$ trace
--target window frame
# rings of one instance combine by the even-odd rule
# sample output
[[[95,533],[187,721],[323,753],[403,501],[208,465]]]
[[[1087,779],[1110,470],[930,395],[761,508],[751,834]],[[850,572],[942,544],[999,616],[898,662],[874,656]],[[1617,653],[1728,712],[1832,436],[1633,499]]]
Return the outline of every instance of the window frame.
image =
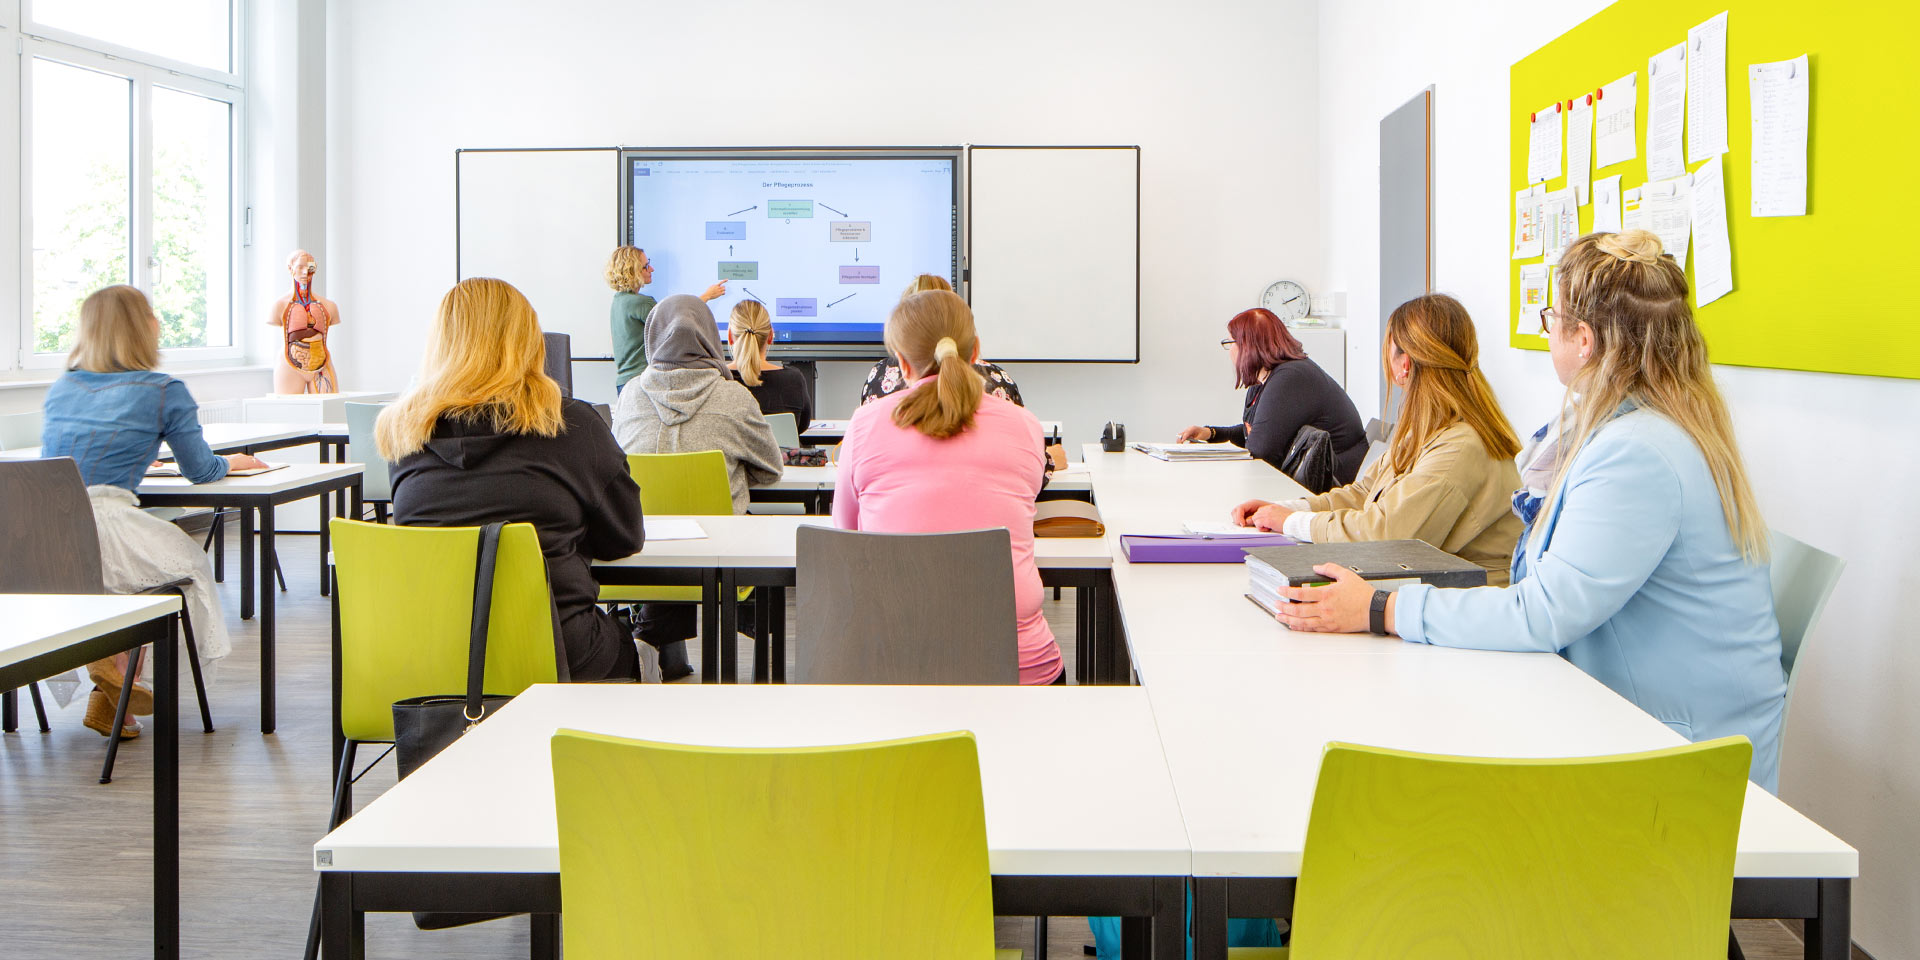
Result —
[[[17,271],[18,295],[11,318],[0,309],[0,377],[66,368],[67,353],[33,353],[32,66],[38,58],[128,79],[131,85],[130,230],[129,283],[147,291],[153,280],[153,164],[152,97],[155,87],[225,103],[229,106],[228,258],[229,344],[221,346],[163,348],[163,365],[226,365],[246,359],[242,317],[246,294],[244,221],[247,207],[247,105],[242,73],[210,70],[35,24],[31,19],[32,0],[19,0],[19,18],[6,18],[6,5],[0,5],[0,19],[11,19],[18,29],[0,31],[0,36],[13,34],[18,62],[0,93],[10,95],[2,119],[10,118],[19,132],[17,229],[10,231],[19,245],[11,258]],[[230,63],[245,63],[243,3],[229,2]]]

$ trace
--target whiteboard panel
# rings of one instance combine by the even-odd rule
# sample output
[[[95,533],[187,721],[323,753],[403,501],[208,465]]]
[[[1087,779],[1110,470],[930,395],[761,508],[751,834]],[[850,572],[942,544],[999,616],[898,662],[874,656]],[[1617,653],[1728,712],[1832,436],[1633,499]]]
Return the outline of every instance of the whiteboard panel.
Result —
[[[459,210],[458,277],[495,277],[510,282],[531,301],[544,331],[570,334],[575,357],[606,357],[612,354],[610,312],[612,292],[602,278],[607,258],[618,242],[617,149],[462,151],[457,154]]]
[[[984,356],[996,361],[1138,361],[1138,147],[973,147],[969,153],[968,207],[969,297],[981,335]]]

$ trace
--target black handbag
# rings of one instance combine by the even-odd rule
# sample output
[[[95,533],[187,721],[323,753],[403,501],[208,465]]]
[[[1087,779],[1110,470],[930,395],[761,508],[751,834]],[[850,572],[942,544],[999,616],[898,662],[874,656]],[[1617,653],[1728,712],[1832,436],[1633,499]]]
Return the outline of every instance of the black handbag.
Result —
[[[1334,471],[1334,454],[1331,436],[1328,432],[1311,424],[1304,424],[1297,432],[1281,465],[1281,470],[1313,494],[1323,493],[1336,486]]]
[[[473,595],[466,691],[461,695],[433,695],[398,700],[392,706],[398,776],[401,780],[510,701],[511,697],[483,693],[486,652],[494,574],[503,522],[483,525],[479,537]]]

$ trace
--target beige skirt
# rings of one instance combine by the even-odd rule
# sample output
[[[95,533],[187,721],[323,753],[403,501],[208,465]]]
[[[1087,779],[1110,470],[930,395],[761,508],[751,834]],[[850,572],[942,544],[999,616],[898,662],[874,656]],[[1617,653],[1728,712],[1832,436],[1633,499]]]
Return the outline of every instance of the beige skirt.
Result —
[[[206,554],[194,540],[177,526],[142,511],[133,492],[111,485],[88,486],[97,529],[105,588],[112,592],[126,594],[185,578],[191,581],[183,592],[199,656],[205,662],[220,660],[231,652],[231,641],[214,588],[212,569]]]

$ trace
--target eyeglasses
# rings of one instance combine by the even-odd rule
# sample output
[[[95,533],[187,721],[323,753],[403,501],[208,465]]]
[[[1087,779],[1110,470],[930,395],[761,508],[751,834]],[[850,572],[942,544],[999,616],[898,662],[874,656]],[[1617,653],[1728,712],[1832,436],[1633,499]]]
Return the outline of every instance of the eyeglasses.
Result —
[[[1561,318],[1556,307],[1546,307],[1540,312],[1541,334],[1546,336],[1560,322]]]
[[[1227,338],[1220,341],[1220,345],[1223,350],[1229,349],[1237,342],[1231,338]]]
[[[645,271],[651,270],[654,268],[654,264],[649,260],[642,263],[638,270]]]

